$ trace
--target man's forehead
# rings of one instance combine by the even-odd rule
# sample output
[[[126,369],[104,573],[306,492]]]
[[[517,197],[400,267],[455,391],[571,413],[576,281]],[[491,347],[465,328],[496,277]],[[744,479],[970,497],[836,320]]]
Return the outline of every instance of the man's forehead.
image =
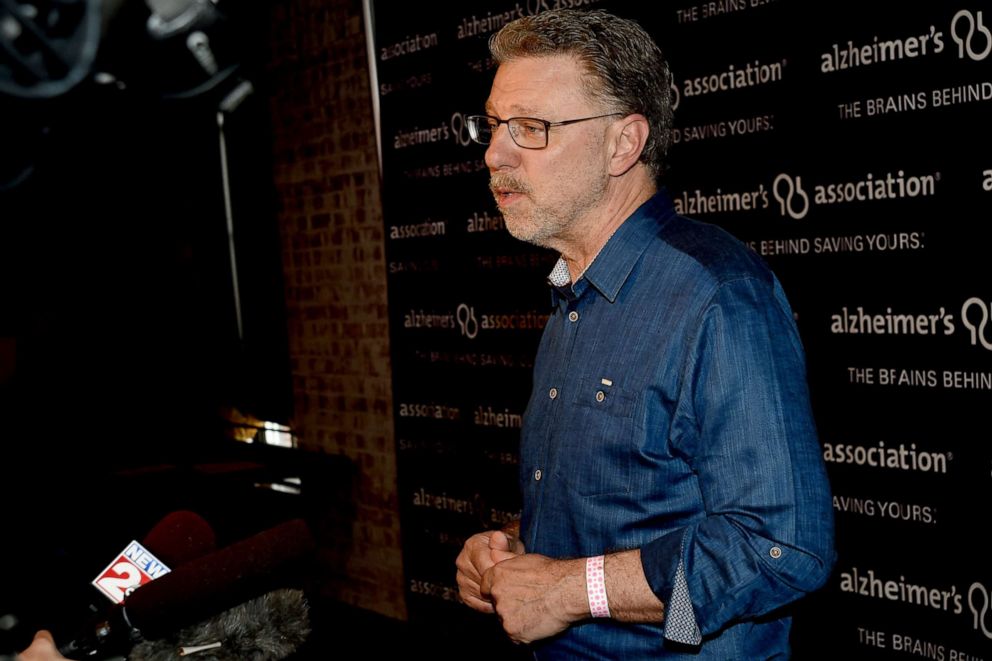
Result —
[[[500,65],[494,78],[490,95],[485,107],[488,113],[498,108],[503,113],[511,112],[515,115],[523,115],[548,112],[572,98],[582,95],[581,75],[582,69],[577,60],[571,56],[555,55],[516,58]]]
[[[497,68],[494,83],[501,78],[516,76],[521,76],[529,78],[537,77],[551,79],[566,77],[580,76],[584,71],[584,67],[577,57],[565,54],[553,54],[516,57],[502,63]]]
[[[546,108],[546,104],[524,103],[508,103],[510,104],[500,103],[499,111],[513,113],[515,116],[530,115],[544,111]],[[485,108],[487,112],[494,112],[497,108],[491,97],[486,103]]]

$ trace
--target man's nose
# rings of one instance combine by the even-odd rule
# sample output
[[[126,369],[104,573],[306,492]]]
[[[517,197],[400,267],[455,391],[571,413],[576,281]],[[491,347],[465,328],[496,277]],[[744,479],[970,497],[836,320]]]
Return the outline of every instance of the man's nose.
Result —
[[[519,164],[520,149],[513,141],[508,128],[505,124],[500,124],[493,133],[485,154],[485,161],[488,168],[492,171],[508,167],[514,167]]]

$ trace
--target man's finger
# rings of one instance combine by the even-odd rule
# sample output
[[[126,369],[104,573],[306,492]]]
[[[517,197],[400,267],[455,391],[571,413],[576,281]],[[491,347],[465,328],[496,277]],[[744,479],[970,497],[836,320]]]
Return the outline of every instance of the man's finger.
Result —
[[[493,613],[496,611],[490,602],[471,596],[463,596],[460,597],[463,603],[477,611],[485,613]]]
[[[470,561],[466,560],[463,561],[462,557],[459,557],[456,562],[456,569],[458,570],[458,574],[463,576],[475,582],[481,581],[481,576],[474,565]]]
[[[516,553],[512,551],[501,550],[493,549],[491,552],[492,559],[494,563],[498,563],[509,559],[517,557]]]
[[[492,568],[482,576],[480,583],[480,592],[483,598],[491,601],[492,597],[491,592],[492,588],[493,574]]]
[[[503,531],[495,531],[491,536],[489,540],[489,547],[491,550],[508,551],[512,551],[512,541]]]

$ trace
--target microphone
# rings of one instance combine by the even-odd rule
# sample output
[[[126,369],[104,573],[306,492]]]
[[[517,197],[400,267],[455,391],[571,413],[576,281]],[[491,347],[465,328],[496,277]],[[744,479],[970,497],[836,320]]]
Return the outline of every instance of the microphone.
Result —
[[[212,661],[243,661],[247,659],[283,659],[294,653],[306,640],[310,632],[308,606],[301,589],[278,589],[227,610],[203,622],[185,628],[165,638],[143,641],[134,646],[128,655],[129,661],[170,661],[197,653],[197,657]]]
[[[162,562],[171,567],[176,567],[215,550],[216,546],[216,535],[209,523],[202,517],[194,512],[185,510],[170,512],[158,522],[142,540],[142,544],[153,551]]]
[[[294,519],[191,561],[160,578],[137,589],[125,599],[123,609],[126,620],[146,638],[158,638],[281,586],[302,561],[315,550],[315,543],[307,525],[302,519]]]
[[[216,535],[209,523],[199,515],[191,511],[181,510],[171,512],[158,521],[142,539],[141,545],[151,550],[166,567],[175,567],[216,550]],[[111,632],[110,622],[118,615],[119,608],[109,613],[105,610],[90,618],[73,639],[59,648],[64,656],[91,655],[109,644]],[[123,601],[127,587],[137,579],[119,579],[112,569],[117,567],[117,563],[113,562],[92,582],[105,596],[118,603]],[[125,564],[130,565],[127,569],[137,575],[138,568],[125,559]],[[91,604],[91,608],[94,612],[98,609]],[[127,628],[117,626],[120,631]],[[102,582],[107,588],[97,584]]]
[[[293,648],[309,634],[305,602],[301,591],[279,590],[291,582],[302,561],[314,551],[315,543],[307,525],[300,519],[295,519],[181,564],[168,573],[135,589],[96,629],[93,635],[74,640],[59,649],[64,656],[90,656],[98,652],[128,650],[143,640],[148,642],[179,634],[187,644],[209,638],[226,640],[242,654],[252,639],[258,639],[268,645],[279,641]],[[246,623],[257,629],[252,636],[246,636]],[[174,659],[175,653],[169,641],[162,641],[170,650]],[[156,644],[152,643],[145,649],[153,649]]]
[[[169,565],[173,566],[202,555],[216,548],[215,534],[209,524],[197,514],[187,511],[178,511],[165,516],[146,536],[143,544],[132,541],[92,583],[109,599],[116,604],[122,603],[128,594],[142,584],[149,582],[170,571]],[[153,552],[163,551],[161,560]]]

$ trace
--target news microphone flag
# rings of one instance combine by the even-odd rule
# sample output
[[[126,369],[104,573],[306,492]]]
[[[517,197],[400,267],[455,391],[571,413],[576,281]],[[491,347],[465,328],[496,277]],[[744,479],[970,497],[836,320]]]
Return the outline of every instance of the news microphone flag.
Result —
[[[91,583],[114,604],[121,604],[132,591],[168,573],[170,569],[135,539],[128,544],[118,557],[109,564]]]

